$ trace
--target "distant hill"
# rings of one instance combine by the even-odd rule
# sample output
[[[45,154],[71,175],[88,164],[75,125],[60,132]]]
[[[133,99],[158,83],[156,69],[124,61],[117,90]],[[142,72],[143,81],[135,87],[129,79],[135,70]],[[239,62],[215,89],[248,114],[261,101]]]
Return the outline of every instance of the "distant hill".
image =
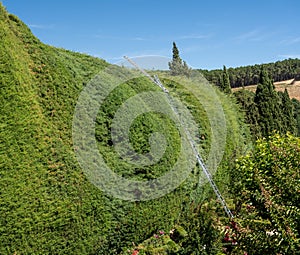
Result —
[[[250,86],[257,84],[259,80],[259,75],[262,68],[266,70],[272,78],[274,82],[279,82],[294,79],[299,80],[300,74],[300,59],[287,59],[282,61],[278,61],[274,63],[260,64],[245,66],[234,68],[228,68],[227,70],[229,75],[231,87],[234,88]],[[215,70],[199,70],[209,81],[219,86],[220,82],[220,78],[222,71],[220,68]]]
[[[80,93],[94,76],[109,65],[106,61],[96,58],[43,44],[18,17],[8,13],[0,3],[0,254],[118,254],[128,247],[132,247],[132,242],[139,243],[148,238],[161,229],[168,231],[177,223],[181,221],[181,212],[186,204],[191,202],[191,192],[196,190],[200,173],[196,168],[182,185],[173,192],[159,199],[146,202],[126,202],[106,195],[87,180],[75,157],[72,138],[72,124],[75,105]],[[121,175],[147,180],[161,175],[173,165],[180,149],[180,137],[177,129],[171,120],[162,120],[160,115],[151,115],[138,119],[132,127],[134,131],[131,138],[135,148],[143,153],[150,149],[148,139],[151,132],[164,132],[170,144],[162,160],[156,166],[138,167],[124,163],[113,149],[110,131],[113,116],[120,105],[128,98],[144,90],[157,91],[156,87],[144,77],[124,84],[112,92],[97,116],[96,137],[99,150],[108,163]],[[218,174],[225,188],[224,170],[222,166],[226,165],[226,160],[232,159],[243,152],[248,140],[247,131],[237,105],[227,96],[216,90],[222,104],[226,120],[227,131],[225,152]],[[172,93],[190,109],[199,126],[199,133],[203,143],[204,159],[207,155],[212,135],[209,120],[201,102],[181,85],[173,82],[166,75],[163,80]],[[213,107],[216,102],[208,102]]]
[[[286,88],[289,94],[290,98],[294,98],[300,101],[300,81],[298,81],[294,79],[290,79],[290,80],[274,82],[275,89],[278,91],[279,91],[283,92],[285,89]],[[245,89],[251,91],[255,93],[257,85],[250,85],[243,88],[244,87],[233,88],[233,91],[237,91],[243,89]]]

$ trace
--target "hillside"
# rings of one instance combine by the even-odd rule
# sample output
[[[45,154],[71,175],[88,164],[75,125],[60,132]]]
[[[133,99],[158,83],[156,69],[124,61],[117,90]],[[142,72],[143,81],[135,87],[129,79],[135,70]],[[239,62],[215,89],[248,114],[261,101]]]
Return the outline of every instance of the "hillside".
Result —
[[[280,82],[293,79],[299,81],[300,73],[300,59],[285,59],[287,60],[278,61],[274,63],[258,64],[254,65],[244,66],[233,68],[228,68],[228,72],[230,80],[230,84],[232,88],[245,87],[257,84],[259,80],[260,73],[262,69],[266,70],[269,74],[274,82]],[[211,82],[212,82],[218,86],[220,85],[220,76],[222,73],[222,69],[217,69],[215,70],[198,70]]]
[[[140,202],[123,201],[106,194],[89,182],[75,157],[72,136],[72,124],[75,106],[80,93],[95,75],[109,66],[104,60],[62,49],[55,48],[44,44],[35,37],[24,23],[15,16],[7,13],[4,7],[0,4],[0,126],[0,254],[117,254],[132,246],[132,242],[139,243],[151,236],[160,229],[168,231],[176,224],[185,224],[182,213],[193,215],[192,211],[185,210],[184,206],[195,199],[190,195],[199,193],[197,186],[201,174],[197,168],[188,177],[175,191],[155,200]],[[165,134],[170,145],[163,158],[157,165],[138,168],[122,161],[113,150],[109,133],[113,117],[123,101],[142,91],[157,91],[156,87],[143,77],[124,83],[111,93],[97,115],[96,138],[99,151],[103,154],[105,159],[119,174],[132,178],[149,179],[162,175],[176,162],[180,145],[180,137],[176,128],[171,120],[163,120],[161,115],[150,114],[134,122],[131,140],[136,150],[145,153],[150,150],[148,140],[150,133],[160,131]],[[228,97],[216,90],[224,111],[226,124],[225,154],[216,175],[222,191],[226,192],[226,160],[235,158],[245,150],[248,134],[237,105]],[[195,95],[206,96],[197,91],[191,92],[167,76],[162,76],[162,80],[174,95],[191,109],[192,114],[199,127],[200,135],[204,141],[201,145],[205,157],[208,157],[208,151],[213,137],[207,113]],[[203,198],[207,198],[211,192],[209,186]],[[124,70],[119,67],[115,67],[121,75]],[[213,107],[216,102],[208,102],[208,106]],[[212,239],[210,245],[215,245]]]
[[[288,91],[290,98],[294,98],[300,101],[300,81],[296,81],[295,79],[290,79],[290,80],[274,82],[274,84],[276,91],[279,91],[284,92],[285,88]],[[255,93],[257,85],[251,85],[244,87],[247,90],[251,91]],[[236,88],[231,89],[234,91],[238,91],[242,89],[243,89],[243,87],[240,87]]]

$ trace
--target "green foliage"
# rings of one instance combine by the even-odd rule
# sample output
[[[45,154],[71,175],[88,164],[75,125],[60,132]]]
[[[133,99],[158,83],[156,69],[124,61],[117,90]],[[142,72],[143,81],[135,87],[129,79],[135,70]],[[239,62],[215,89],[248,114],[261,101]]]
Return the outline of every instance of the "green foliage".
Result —
[[[107,97],[100,110],[97,119],[96,136],[99,143],[99,148],[106,159],[107,163],[120,174],[129,178],[136,178],[141,180],[156,177],[164,173],[175,160],[178,148],[178,135],[176,130],[170,127],[174,124],[164,117],[161,123],[161,116],[149,115],[149,120],[146,115],[135,120],[132,126],[133,133],[132,142],[137,145],[136,149],[141,152],[148,152],[150,148],[148,143],[147,134],[151,131],[157,131],[160,127],[160,132],[165,132],[166,137],[171,134],[169,142],[170,152],[166,151],[165,155],[159,164],[139,169],[123,162],[115,155],[107,132],[111,126],[111,119],[106,116],[113,116],[119,105],[129,97],[145,90],[156,90],[157,88],[146,79],[139,78],[121,85]],[[183,204],[188,205],[190,201],[190,193],[195,190],[193,197],[197,196],[198,192],[201,194],[204,190],[200,190],[196,191],[199,175],[199,169],[196,169],[183,184],[173,193],[156,201],[138,203],[141,218],[136,218],[135,212],[131,212],[130,219],[119,211],[115,217],[123,224],[118,224],[118,231],[113,231],[111,237],[109,237],[109,246],[102,250],[99,250],[99,254],[103,253],[108,249],[120,252],[123,247],[131,247],[131,242],[140,243],[149,238],[149,234],[157,232],[160,229],[169,229],[178,221],[178,217],[181,213]],[[172,78],[165,75],[161,75],[160,79],[174,97],[178,97],[189,109],[195,121],[200,124],[199,132],[199,136],[202,137],[201,146],[205,158],[210,148],[211,136],[209,129],[210,124],[206,112],[201,103],[186,87]],[[244,144],[247,139],[247,128],[243,126],[242,119],[242,115],[237,114],[238,109],[236,105],[232,104],[232,100],[216,90],[222,103],[226,118],[228,129],[224,159],[231,159],[238,155],[240,151],[244,151]],[[225,168],[223,162],[218,173],[219,180],[223,182],[221,186],[225,189]],[[191,236],[184,241],[189,243],[190,251],[197,240]],[[209,237],[204,240],[200,239],[204,232],[200,232],[197,238],[202,242],[208,242]],[[208,221],[213,221],[206,215],[202,215],[199,211],[197,217],[203,217]],[[201,196],[215,196],[208,185],[206,190],[209,190],[208,194]],[[186,217],[194,217],[195,213],[191,210]],[[219,211],[223,214],[223,209],[219,207]],[[149,243],[148,250],[153,248]],[[195,233],[199,227],[195,225]],[[154,220],[160,224],[154,223],[150,223]],[[194,225],[189,225],[191,231]],[[185,224],[183,218],[181,224]],[[136,227],[133,229],[131,223]],[[126,206],[130,207],[130,202]],[[163,204],[164,209],[160,208]],[[119,202],[119,204],[127,204]],[[130,222],[125,224],[122,222]]]
[[[220,88],[224,93],[229,94],[231,93],[231,89],[229,76],[227,71],[226,66],[223,66],[223,70],[221,79]]]
[[[254,101],[254,99],[255,93],[252,92],[244,89],[238,91],[234,93],[234,95],[236,99],[244,113],[245,121],[249,126],[253,137],[260,137],[261,135],[260,131],[260,127],[258,123],[259,115],[258,109]]]
[[[281,131],[285,132],[282,122],[282,112],[280,108],[280,102],[279,97],[271,80],[265,70],[261,71],[259,83],[257,87],[254,99],[259,113],[258,124],[260,127],[262,136],[264,137],[268,136],[272,132],[276,130],[281,132]]]
[[[177,47],[175,42],[173,42],[173,47],[172,51],[173,55],[173,59],[174,61],[178,61],[181,62],[182,61],[180,57],[178,48]]]
[[[173,241],[170,236],[163,231],[159,231],[159,232],[155,234],[151,237],[144,241],[135,248],[136,251],[139,251],[138,255],[144,255],[142,254],[149,255],[155,255],[159,254],[164,255],[173,254],[177,254],[180,249],[180,245]],[[130,254],[132,254],[131,252],[130,250]]]
[[[185,61],[184,61],[180,58],[179,51],[177,47],[175,42],[173,42],[173,47],[172,51],[173,53],[173,57],[171,62],[169,62],[169,67],[171,75],[183,75],[189,77],[191,72],[191,70],[188,66]]]
[[[294,115],[294,106],[289,96],[287,89],[286,88],[282,94],[282,92],[278,92],[278,94],[280,98],[280,106],[282,114],[281,119],[282,125],[284,130],[293,134],[296,134],[296,119]]]
[[[205,223],[202,228],[210,231],[212,237],[216,234],[212,228],[212,220],[205,216],[205,210],[196,211],[192,210],[184,216],[179,217],[183,207],[190,202],[191,191],[196,189],[199,176],[199,169],[195,169],[184,183],[173,192],[159,199],[152,201],[132,203],[109,197],[89,182],[76,161],[72,144],[72,125],[74,109],[79,95],[84,86],[99,72],[108,65],[105,61],[82,54],[56,48],[43,44],[34,37],[26,25],[15,16],[8,14],[0,3],[0,110],[0,243],[0,254],[118,254],[133,243],[140,243],[147,239],[160,229],[171,229],[179,220],[192,238],[198,239],[191,241],[185,240],[190,250],[195,243],[200,244],[211,242],[207,236],[201,240],[202,232],[197,234],[197,229],[201,222]],[[132,125],[130,139],[135,150],[146,154],[150,149],[148,139],[151,132],[163,131],[168,142],[168,149],[159,164],[152,167],[138,168],[120,161],[111,147],[110,129],[112,118],[119,106],[128,98],[142,91],[157,91],[156,87],[141,77],[122,84],[107,97],[97,117],[96,135],[99,150],[115,171],[129,178],[150,179],[164,174],[175,162],[179,149],[179,135],[173,121],[159,114],[148,113],[137,118]],[[205,109],[193,93],[169,77],[164,77],[163,81],[174,96],[181,100],[188,108],[199,126],[199,135],[202,139],[201,146],[205,158],[209,151],[211,140],[210,124]],[[228,133],[224,158],[231,158],[248,139],[243,135],[246,131],[235,104],[221,93],[217,92],[224,108]],[[193,229],[193,225],[184,225],[185,219],[190,219],[198,226]],[[222,180],[226,170],[220,169],[218,178]],[[168,245],[175,245],[168,239]]]
[[[283,134],[290,132],[295,134],[296,130],[296,117],[294,114],[294,107],[286,89],[284,93],[275,91],[274,86],[267,74],[265,70],[262,70],[259,83],[255,94],[244,89],[236,92],[234,94],[245,114],[245,121],[250,127],[252,135],[255,138],[266,137],[275,130]]]
[[[234,88],[246,86],[251,85],[255,85],[259,83],[261,69],[264,68],[270,75],[273,81],[276,82],[285,80],[294,79],[294,78],[299,79],[300,67],[300,59],[287,59],[282,61],[278,61],[274,63],[262,64],[258,64],[250,66],[246,66],[234,68],[229,68],[228,71],[231,87]],[[222,81],[218,78],[222,75],[222,69],[217,69],[215,70],[199,70],[209,81],[214,83],[215,85],[220,86]]]
[[[111,130],[112,126],[113,117],[121,105],[130,97],[145,91],[157,91],[159,88],[152,83],[146,78],[131,79],[128,83],[120,85],[106,98],[101,107],[97,116],[96,137],[99,142],[99,149],[107,163],[107,164],[119,174],[123,176],[135,179],[142,180],[154,179],[162,175],[170,169],[176,162],[180,152],[180,137],[176,126],[173,121],[162,114],[154,113],[146,113],[139,116],[135,119],[131,125],[129,139],[135,151],[141,154],[147,153],[151,150],[149,142],[150,135],[154,132],[160,132],[165,138],[168,145],[164,154],[158,163],[150,166],[142,166],[138,167],[123,160],[114,150],[109,132]],[[118,140],[122,140],[122,134],[119,136],[116,134]]]
[[[296,133],[299,138],[300,136],[300,102],[298,100],[294,99],[292,99],[292,103],[294,108],[294,118],[296,122]]]
[[[299,183],[300,147],[300,140],[291,135],[282,136],[275,134],[265,139],[258,140],[253,154],[248,155],[241,158],[236,162],[236,166],[232,172],[232,192],[236,196],[235,200],[238,225],[236,232],[239,237],[235,255],[242,251],[246,251],[250,254],[298,254],[300,245],[299,226],[300,228],[300,198],[299,193],[300,187]]]
[[[104,61],[54,48],[42,44],[32,35],[27,27],[15,16],[6,14],[1,4],[0,27],[0,50],[1,54],[0,63],[0,120],[1,124],[0,135],[0,215],[0,254],[37,254],[50,253],[54,254],[87,253],[94,253],[102,243],[100,236],[104,236],[110,224],[110,215],[105,209],[108,199],[100,192],[88,183],[76,163],[71,145],[71,128],[73,108],[83,82],[88,80],[94,74],[106,65]],[[85,72],[86,78],[75,71],[84,66],[92,72],[89,74]],[[77,63],[65,60],[64,54],[77,57]],[[69,67],[64,66],[68,62]],[[74,74],[79,75],[75,79]]]
[[[217,224],[216,220],[218,217],[215,211],[213,211],[214,208],[207,204],[199,205],[192,204],[187,206],[182,213],[178,223],[184,228],[184,231],[179,229],[179,230],[175,228],[174,234],[179,233],[175,238],[180,244],[182,248],[178,254],[186,255],[193,254],[197,255],[204,254],[217,254],[221,249],[221,238],[220,233],[215,226]]]
[[[149,238],[137,245],[132,249],[127,249],[123,254],[134,254],[133,251],[138,251],[138,254],[147,254],[152,255],[163,254],[170,255],[174,254],[188,255],[193,254],[197,255],[204,254],[219,254],[222,245],[221,242],[221,234],[216,225],[218,224],[217,220],[218,216],[212,203],[206,203],[202,205],[197,205],[193,203],[191,204],[186,204],[185,208],[181,212],[180,216],[177,220],[177,224],[167,233],[161,230],[156,232]]]

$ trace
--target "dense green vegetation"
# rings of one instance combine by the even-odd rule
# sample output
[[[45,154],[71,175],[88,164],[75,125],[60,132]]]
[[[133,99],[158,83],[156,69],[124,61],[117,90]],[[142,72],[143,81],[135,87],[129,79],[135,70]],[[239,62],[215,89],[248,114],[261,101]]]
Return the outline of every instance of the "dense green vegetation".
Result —
[[[299,128],[297,120],[298,116],[297,108],[297,100],[292,101],[286,89],[284,92],[277,92],[270,78],[265,70],[263,69],[260,75],[260,79],[255,93],[243,89],[234,93],[235,96],[245,113],[245,121],[249,124],[253,137],[256,138],[267,137],[275,130],[282,134],[286,134],[288,132],[297,135],[297,129]]]
[[[90,253],[100,246],[101,240],[95,238],[95,234],[100,236],[107,231],[104,223],[108,221],[110,216],[104,209],[107,199],[96,189],[87,182],[76,164],[71,147],[71,121],[73,109],[80,89],[91,76],[107,65],[104,61],[59,49],[52,48],[41,43],[33,36],[28,28],[16,17],[6,13],[1,5],[0,10],[0,50],[1,54],[0,63],[1,70],[0,81],[1,136],[0,175],[0,216],[0,254],[7,254],[20,253],[24,254],[61,253]],[[88,70],[85,72],[82,65]]]
[[[220,83],[220,89],[225,93],[230,94],[231,92],[230,80],[228,72],[226,67],[224,65],[223,67],[223,71]]]
[[[269,74],[274,82],[292,79],[296,79],[299,80],[300,74],[300,59],[286,59],[288,60],[278,61],[274,63],[262,64],[258,64],[250,66],[239,67],[235,68],[228,68],[228,72],[231,86],[233,88],[245,86],[258,84],[260,77],[260,72],[263,67]],[[208,80],[212,82],[218,86],[221,86],[221,81],[220,77],[222,77],[222,69],[217,69],[215,70],[199,70]]]
[[[232,172],[232,192],[236,195],[235,200],[237,220],[238,224],[228,232],[227,239],[235,239],[238,244],[232,254],[241,254],[240,251],[245,251],[249,254],[299,254],[300,240],[300,192],[299,174],[300,156],[300,140],[290,135],[282,136],[276,133],[266,139],[258,140],[252,153],[237,160],[236,165]]]
[[[292,101],[294,108],[292,109],[294,109],[293,113],[294,111],[294,116],[296,123],[296,134],[299,138],[300,136],[300,102],[298,100],[294,99],[292,99]]]
[[[72,137],[72,124],[76,103],[81,92],[93,81],[97,81],[104,69],[112,66],[100,59],[43,44],[33,35],[26,25],[15,16],[7,13],[0,3],[0,218],[0,254],[157,254],[299,254],[299,228],[300,224],[299,191],[300,140],[294,136],[300,134],[300,102],[289,98],[287,91],[280,93],[275,92],[272,80],[294,78],[299,71],[299,60],[288,60],[266,65],[262,72],[260,65],[236,69],[226,69],[204,73],[209,79],[221,82],[221,88],[212,88],[218,102],[212,100],[205,89],[205,79],[192,80],[179,74],[193,78],[196,72],[188,69],[180,57],[176,44],[173,44],[173,60],[170,64],[172,76],[165,72],[155,72],[173,96],[184,104],[190,112],[197,125],[198,145],[204,159],[209,160],[211,147],[216,135],[223,132],[225,140],[220,139],[215,146],[225,143],[221,161],[214,176],[216,183],[235,215],[234,221],[229,222],[221,206],[196,163],[184,182],[171,193],[154,200],[129,202],[114,198],[94,186],[88,179],[76,160]],[[181,143],[179,130],[173,120],[164,114],[155,112],[148,112],[137,117],[130,127],[129,139],[135,151],[144,155],[152,150],[148,140],[152,133],[159,132],[163,134],[167,142],[166,150],[158,163],[141,167],[125,161],[114,150],[111,132],[114,117],[122,104],[128,99],[142,92],[158,92],[159,88],[144,77],[136,77],[120,84],[105,98],[96,117],[95,133],[98,149],[107,164],[119,175],[134,180],[150,180],[166,173],[178,159]],[[241,90],[231,95],[230,86],[240,83],[244,85],[259,83],[256,93]],[[209,113],[214,111],[219,102],[223,111],[215,117],[218,125],[213,126]],[[113,67],[120,77],[132,71],[119,67]],[[225,123],[218,122],[224,112]],[[257,136],[262,138],[254,143]]]
[[[0,254],[118,254],[132,247],[132,242],[141,243],[161,229],[167,232],[179,225],[190,233],[180,241],[182,255],[192,250],[202,249],[204,245],[213,253],[217,253],[220,242],[220,235],[214,225],[219,219],[202,213],[206,211],[204,206],[200,211],[198,204],[202,201],[210,204],[210,197],[214,197],[208,185],[198,188],[199,170],[196,166],[185,182],[173,192],[161,198],[144,202],[127,202],[108,196],[89,182],[77,162],[72,145],[72,124],[74,109],[80,92],[91,79],[108,65],[105,61],[85,55],[45,45],[32,35],[27,26],[15,16],[7,13],[0,4],[0,112],[0,150]],[[122,102],[133,95],[142,91],[157,91],[156,87],[145,79],[141,78],[132,80],[119,86],[106,100],[97,117],[96,135],[99,149],[111,166],[120,174],[133,178],[147,179],[162,175],[176,159],[179,143],[179,134],[173,122],[158,114],[147,114],[133,123],[131,141],[137,151],[146,152],[150,149],[147,140],[150,133],[158,130],[166,133],[170,146],[159,165],[143,168],[137,168],[121,162],[112,149],[108,131],[111,123],[111,117]],[[225,195],[228,191],[226,181],[229,177],[225,170],[229,160],[235,158],[244,151],[248,133],[236,104],[228,97],[215,90],[222,104],[227,123],[227,137],[224,158],[215,177]],[[211,135],[208,118],[202,105],[192,92],[166,75],[162,79],[172,94],[188,106],[199,125],[200,134],[203,140],[201,144],[205,158],[210,145]],[[219,204],[212,202],[215,216],[224,214]],[[203,232],[210,231],[211,235],[203,236],[197,229],[201,226]],[[197,199],[197,205],[188,209],[190,204]],[[189,219],[196,223],[189,224]]]

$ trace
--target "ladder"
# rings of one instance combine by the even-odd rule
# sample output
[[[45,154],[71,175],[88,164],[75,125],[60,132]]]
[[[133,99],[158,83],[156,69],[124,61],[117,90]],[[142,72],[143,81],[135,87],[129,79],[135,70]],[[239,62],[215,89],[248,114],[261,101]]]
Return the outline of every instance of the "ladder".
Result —
[[[150,75],[143,69],[136,64],[136,63],[126,56],[123,57],[131,64],[135,67],[147,77],[154,83],[162,89],[166,96],[174,113],[176,114],[187,137],[191,147],[199,165],[202,169],[206,177],[210,184],[218,199],[222,205],[226,213],[230,219],[234,218],[233,214],[232,213],[228,207],[225,200],[221,194],[219,190],[205,164],[196,146],[196,144],[187,128],[183,125],[183,123],[180,119],[180,117],[172,98],[169,93],[169,92],[164,86],[156,75],[153,77]]]

